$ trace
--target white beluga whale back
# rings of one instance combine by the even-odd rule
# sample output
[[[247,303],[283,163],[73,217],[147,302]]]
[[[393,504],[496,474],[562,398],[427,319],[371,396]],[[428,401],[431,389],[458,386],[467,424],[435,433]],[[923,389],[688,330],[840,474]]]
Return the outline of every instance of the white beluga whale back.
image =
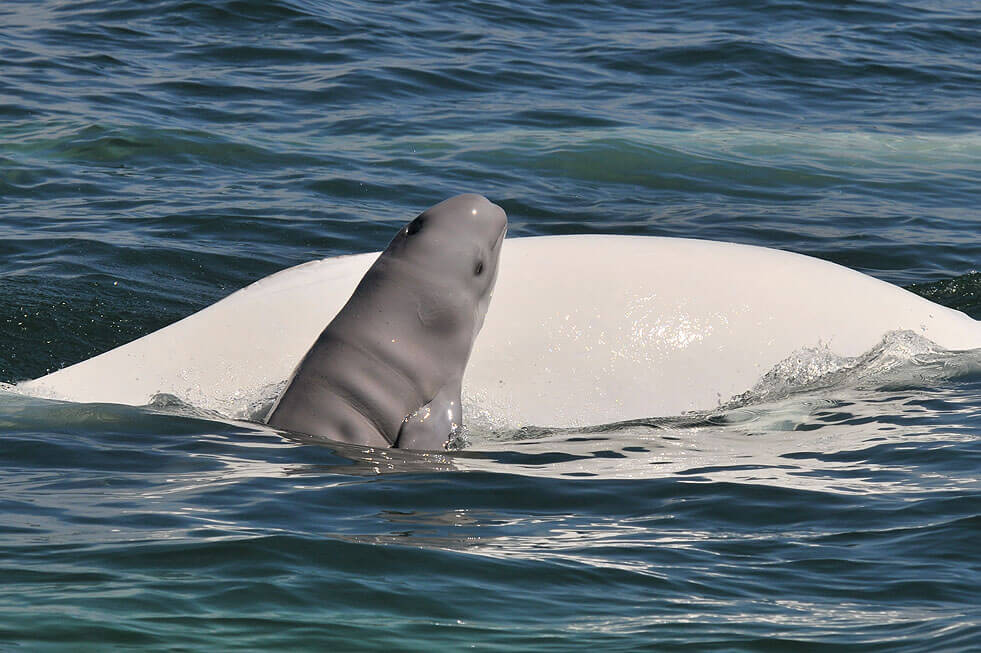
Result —
[[[507,425],[585,426],[711,409],[748,390],[769,370],[799,349],[823,344],[839,356],[853,357],[874,348],[889,331],[909,330],[947,349],[981,348],[981,324],[960,312],[936,304],[896,286],[827,261],[783,251],[733,243],[674,238],[591,235],[506,240],[496,294],[465,378],[466,394]]]
[[[856,356],[874,347],[888,331],[910,330],[946,349],[981,349],[981,323],[890,284],[826,261],[787,252],[740,244],[662,237],[579,235],[507,239],[502,244],[496,288],[463,378],[464,412],[477,411],[498,426],[585,426],[711,409],[752,387],[768,370],[800,348],[822,344],[840,356]],[[157,393],[172,394],[189,403],[234,417],[263,418],[256,407],[283,385],[324,328],[337,315],[379,253],[335,257],[303,264],[271,275],[174,324],[104,354],[18,386],[26,393],[75,401],[145,404]]]

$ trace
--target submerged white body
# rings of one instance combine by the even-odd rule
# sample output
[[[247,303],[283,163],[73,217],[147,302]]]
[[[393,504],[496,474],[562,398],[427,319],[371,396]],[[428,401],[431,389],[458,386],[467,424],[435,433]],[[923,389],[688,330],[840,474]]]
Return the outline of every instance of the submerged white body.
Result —
[[[749,388],[768,370],[800,348],[823,344],[841,356],[854,356],[869,350],[890,330],[909,329],[948,349],[981,348],[981,323],[881,281],[831,263],[792,253],[738,244],[672,238],[581,235],[505,240],[496,290],[464,378],[464,402],[469,415],[477,411],[500,426],[584,426],[712,408]],[[378,253],[313,261],[273,274],[170,326],[91,359],[18,386],[29,394],[75,401],[145,405],[155,393],[169,393],[197,406],[241,418],[289,375],[318,335],[343,305]]]

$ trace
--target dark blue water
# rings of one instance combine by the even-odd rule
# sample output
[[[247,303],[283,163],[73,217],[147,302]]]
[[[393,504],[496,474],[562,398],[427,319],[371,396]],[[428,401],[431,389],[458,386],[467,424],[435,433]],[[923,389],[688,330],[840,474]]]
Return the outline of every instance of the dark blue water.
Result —
[[[500,2],[324,3],[304,1],[7,2],[0,9],[0,378],[13,383],[80,360],[168,324],[271,272],[317,257],[380,249],[410,216],[458,191],[482,192],[508,210],[511,234],[618,233],[699,237],[783,248],[843,263],[981,318],[981,11],[974,2],[737,2],[715,3]],[[858,373],[701,415],[574,431],[471,429],[464,449],[437,455],[324,446],[165,404],[145,408],[57,403],[0,393],[0,650],[593,650],[977,650],[981,643],[981,353],[909,352],[895,367],[889,339]]]

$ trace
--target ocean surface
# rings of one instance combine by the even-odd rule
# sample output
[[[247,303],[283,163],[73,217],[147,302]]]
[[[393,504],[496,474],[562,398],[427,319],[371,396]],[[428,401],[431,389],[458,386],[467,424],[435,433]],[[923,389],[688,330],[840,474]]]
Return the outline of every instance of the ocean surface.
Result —
[[[424,208],[461,191],[482,192],[509,212],[511,237],[592,232],[697,237],[786,249],[841,263],[981,318],[981,7],[972,0],[815,2],[315,2],[307,0],[4,1],[0,6],[0,379],[9,385],[72,364],[169,324],[274,271],[312,259],[382,249],[399,227]],[[436,456],[309,443],[266,428],[161,405],[130,407],[47,402],[10,390],[0,393],[0,650],[733,651],[964,651],[981,649],[981,352],[910,351],[886,334],[860,366],[823,381],[750,397],[714,412],[577,430],[531,429],[504,433],[472,427],[461,446]]]

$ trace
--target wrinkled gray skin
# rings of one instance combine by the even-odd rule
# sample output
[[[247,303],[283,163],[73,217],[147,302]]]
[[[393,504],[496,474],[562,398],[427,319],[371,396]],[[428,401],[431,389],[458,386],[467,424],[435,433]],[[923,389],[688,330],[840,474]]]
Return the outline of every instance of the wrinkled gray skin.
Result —
[[[461,381],[476,336],[483,322],[497,275],[499,256],[507,225],[505,211],[478,194],[464,194],[447,200],[429,209],[402,228],[361,280],[353,295],[309,350],[266,421],[274,427],[367,446],[424,449],[442,449],[454,430],[462,424]]]

